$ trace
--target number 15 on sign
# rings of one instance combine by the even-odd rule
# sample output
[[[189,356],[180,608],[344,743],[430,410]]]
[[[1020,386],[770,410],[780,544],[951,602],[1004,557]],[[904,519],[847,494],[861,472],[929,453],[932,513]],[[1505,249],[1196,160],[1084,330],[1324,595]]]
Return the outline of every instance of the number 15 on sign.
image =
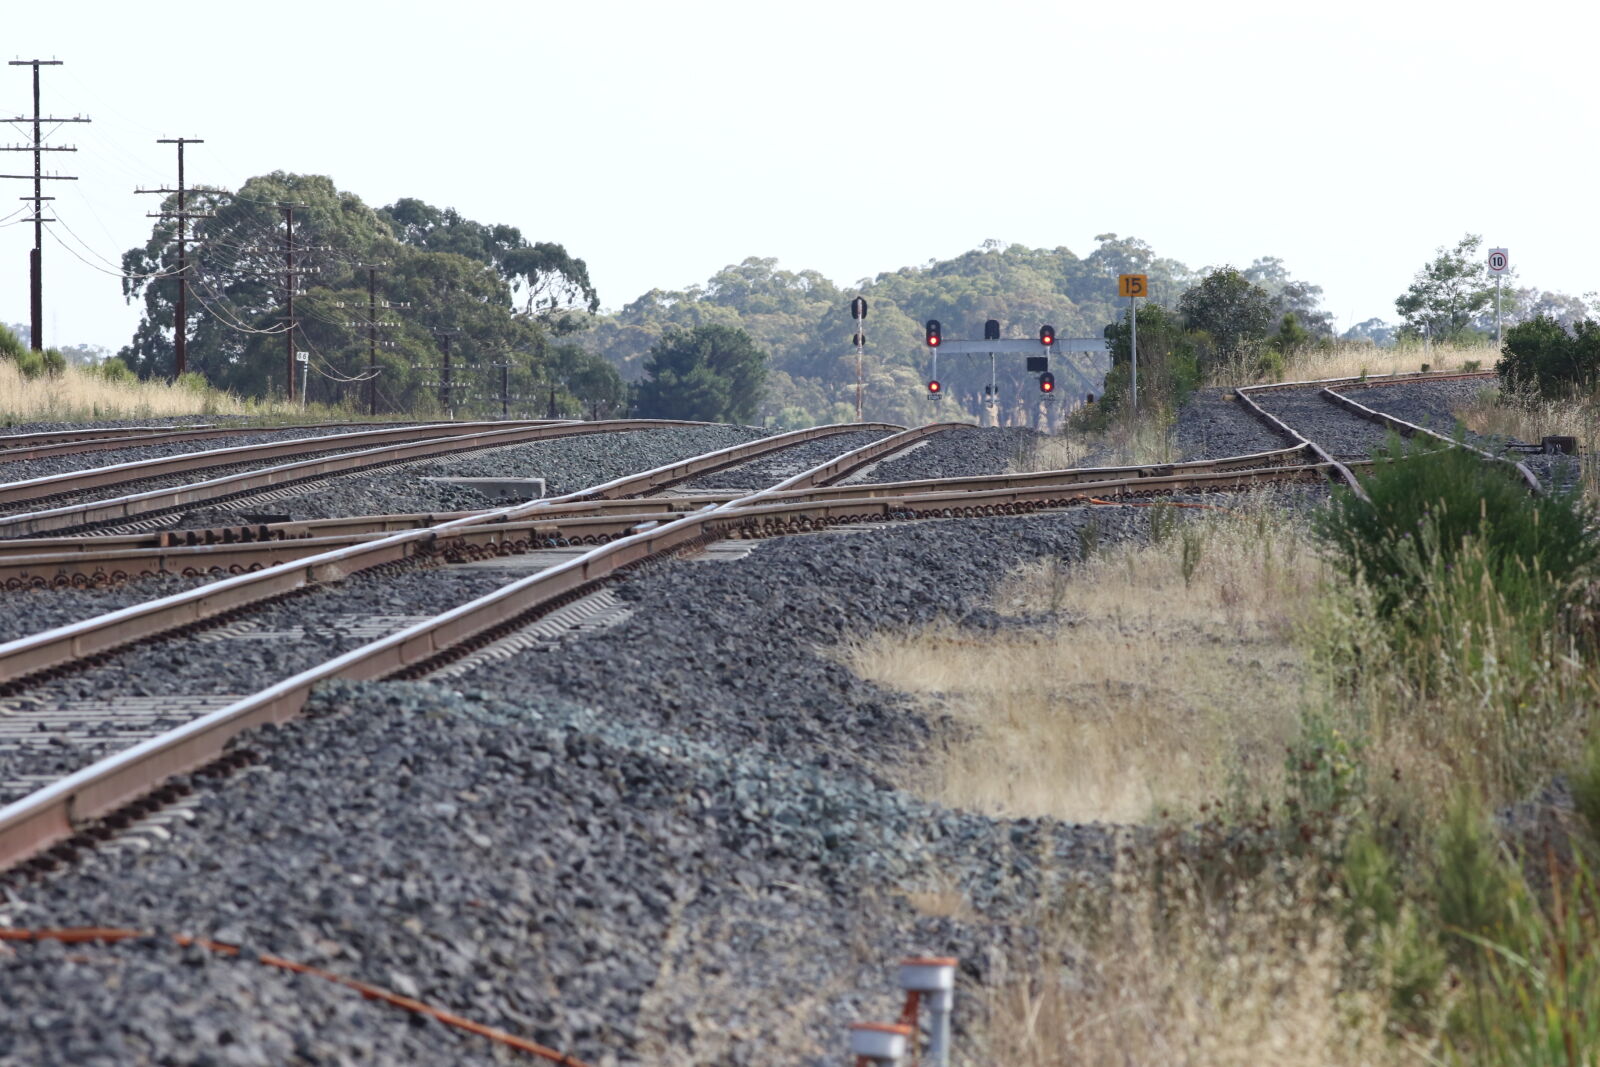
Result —
[[[1119,297],[1139,298],[1148,296],[1148,287],[1147,274],[1121,274],[1119,278]]]

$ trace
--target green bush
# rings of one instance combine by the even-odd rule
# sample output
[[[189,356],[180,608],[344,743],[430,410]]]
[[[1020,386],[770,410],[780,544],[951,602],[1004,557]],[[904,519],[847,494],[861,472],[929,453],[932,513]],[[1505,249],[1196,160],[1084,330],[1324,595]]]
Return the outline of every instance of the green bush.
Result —
[[[117,357],[113,357],[103,360],[96,368],[96,373],[105,380],[112,382],[130,382],[135,380],[136,376],[123,360]]]
[[[1315,528],[1320,538],[1333,548],[1337,563],[1353,578],[1363,578],[1376,591],[1378,615],[1389,618],[1416,600],[1436,574],[1451,574],[1471,541],[1480,546],[1488,577],[1515,608],[1546,620],[1565,598],[1573,583],[1593,570],[1600,548],[1586,533],[1591,511],[1576,495],[1557,492],[1534,498],[1509,466],[1487,462],[1465,449],[1427,444],[1405,448],[1393,437],[1362,484],[1370,499],[1364,500],[1347,490],[1336,491],[1331,504],[1319,516]]]
[[[209,389],[209,385],[204,375],[198,372],[190,371],[178,377],[175,384],[183,390],[199,395],[207,393]]]
[[[28,351],[27,347],[15,333],[4,325],[0,325],[0,359],[8,359],[17,362]]]
[[[1545,396],[1559,396],[1574,388],[1590,390],[1600,383],[1600,323],[1579,320],[1570,332],[1554,319],[1541,315],[1516,325],[1506,331],[1501,359],[1496,363],[1496,370],[1511,390],[1537,392]]]
[[[41,360],[44,373],[53,378],[59,377],[64,374],[68,362],[61,350],[54,348],[47,348],[41,355]]]

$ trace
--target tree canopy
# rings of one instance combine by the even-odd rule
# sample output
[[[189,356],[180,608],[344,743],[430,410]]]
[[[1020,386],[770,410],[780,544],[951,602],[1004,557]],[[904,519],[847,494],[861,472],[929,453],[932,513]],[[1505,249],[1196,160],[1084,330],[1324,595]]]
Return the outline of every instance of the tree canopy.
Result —
[[[770,355],[766,396],[758,416],[783,429],[853,418],[856,366],[849,302],[857,293],[867,297],[865,416],[871,419],[912,424],[929,417],[922,384],[933,368],[922,334],[925,319],[939,318],[947,338],[981,338],[986,319],[999,319],[1005,338],[1035,338],[1041,324],[1053,324],[1061,337],[1101,337],[1107,324],[1126,316],[1126,302],[1116,298],[1117,273],[1146,272],[1154,300],[1171,307],[1201,275],[1176,260],[1159,256],[1146,241],[1104,232],[1092,252],[1082,257],[1067,248],[1035,248],[993,241],[953,258],[887,272],[845,287],[812,270],[783,270],[773,258],[751,258],[721,270],[704,283],[679,290],[654,289],[612,314],[598,317],[579,343],[613,361],[627,380],[640,379],[648,351],[669,330],[720,324],[742,328]],[[981,413],[991,369],[987,357],[941,355],[939,365],[947,416]],[[1040,393],[1020,356],[999,359],[996,370],[1008,420],[1030,419]],[[1099,391],[1110,361],[1104,356],[1073,354],[1052,360],[1059,395],[1071,397]],[[1267,256],[1256,263],[1272,266],[1272,282],[1299,302],[1272,306],[1315,314],[1320,288],[1292,280],[1280,261]]]
[[[706,324],[689,330],[670,328],[652,348],[645,362],[645,377],[638,389],[637,409],[641,417],[748,423],[756,419],[767,371],[766,356],[743,329],[720,324]]]
[[[194,221],[190,259],[189,366],[213,384],[251,397],[283,392],[287,366],[284,252],[289,233],[283,205],[292,203],[296,274],[294,349],[310,351],[309,398],[328,402],[363,393],[372,333],[376,333],[377,384],[382,410],[427,410],[439,392],[441,334],[456,337],[451,346],[454,409],[499,411],[500,363],[510,363],[504,378],[518,410],[545,409],[553,398],[560,411],[592,406],[565,379],[582,380],[597,402],[620,408],[620,398],[605,399],[594,357],[574,348],[557,358],[550,339],[577,328],[599,304],[584,264],[556,244],[529,243],[515,226],[481,224],[410,198],[376,211],[324,176],[278,172],[249,179],[237,192],[194,191],[188,209],[211,216]],[[175,224],[158,219],[148,243],[123,255],[125,297],[145,304],[141,322],[120,356],[141,378],[171,374],[177,253]],[[369,317],[368,268],[373,268],[378,308]]]

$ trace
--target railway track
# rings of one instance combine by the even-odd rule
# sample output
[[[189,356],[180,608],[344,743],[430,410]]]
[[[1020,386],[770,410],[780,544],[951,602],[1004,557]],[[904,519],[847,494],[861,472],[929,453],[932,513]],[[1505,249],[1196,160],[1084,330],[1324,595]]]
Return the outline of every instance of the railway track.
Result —
[[[372,571],[418,558],[437,563],[437,553],[416,551],[438,537],[439,531],[430,529],[400,534],[373,544],[356,546],[283,567],[275,567],[144,604],[0,646],[0,682],[13,690],[75,666],[103,662],[119,649],[209,622],[359,570]],[[141,756],[156,739],[139,742],[124,753],[139,766],[134,770],[112,768],[104,778],[97,771],[85,789],[72,785],[53,808],[57,826],[36,837],[52,806],[47,800],[29,816],[17,810],[0,818],[0,868],[18,856],[9,850],[29,839],[28,853],[58,841],[60,831],[72,835],[96,814],[112,813],[129,799],[148,794],[180,769],[193,769],[217,757],[226,738],[258,721],[262,711],[271,719],[291,714],[305,698],[306,687],[289,687],[292,709],[283,703],[277,687],[256,695],[242,716],[229,716],[221,733],[208,729],[196,737],[169,737],[149,761]],[[698,462],[676,464],[624,478],[572,495],[599,500],[634,495],[789,446],[861,428],[816,428],[698,456]],[[504,623],[504,609],[473,602],[474,610],[463,617],[449,612],[428,618],[428,656],[438,651],[431,643],[451,639],[463,624],[478,632],[493,627],[490,616]],[[31,735],[25,724],[57,724],[102,716],[109,710],[104,702],[90,706],[13,711],[11,737]],[[899,433],[852,451],[859,462],[830,465],[827,471],[846,473],[919,437],[950,427],[933,427]],[[321,666],[336,676],[349,676],[349,669],[366,670],[385,654],[369,650],[352,661],[348,653]],[[420,654],[416,637],[403,632],[397,647],[407,664]],[[611,563],[606,571],[680,546],[677,542]],[[487,520],[479,514],[444,525],[470,528]],[[814,471],[787,481],[799,484],[828,473]],[[502,516],[522,509],[499,509]],[[130,780],[145,784],[130,788]]]
[[[55,503],[45,509],[0,514],[0,539],[135,523],[157,525],[156,519],[199,504],[267,502],[287,488],[334,476],[380,469],[409,462],[564,437],[696,425],[664,420],[612,420],[601,422],[544,422],[520,424],[458,424],[443,433],[427,427],[254,446],[144,461],[0,486],[0,502]],[[161,487],[104,498],[93,498],[108,486],[119,490],[154,479],[169,482]],[[336,453],[262,467],[261,462],[309,452]],[[198,472],[213,475],[200,481],[187,480]],[[59,503],[63,497],[84,498],[71,503]]]
[[[330,678],[449,677],[476,663],[532,647],[570,628],[600,626],[622,608],[599,583],[618,570],[679,553],[712,549],[738,540],[852,525],[960,515],[1012,514],[1092,500],[1240,489],[1264,485],[1317,484],[1338,473],[1306,446],[1201,463],[853,486],[829,486],[854,468],[910,445],[906,435],[894,434],[755,494],[710,493],[674,499],[635,495],[570,500],[550,507],[572,509],[549,529],[583,537],[581,523],[631,522],[596,545],[539,546],[502,558],[518,546],[486,542],[475,562],[498,567],[515,559],[531,573],[428,618],[370,617],[359,644],[269,687],[213,707],[199,701],[185,708],[169,697],[80,703],[51,709],[57,723],[87,740],[108,713],[125,712],[124,719],[153,734],[175,711],[194,720],[142,740],[59,781],[33,783],[43,788],[0,811],[0,866],[29,851],[39,869],[70,860],[76,849],[109,839],[120,847],[123,828],[143,826],[158,836],[162,804],[181,809],[185,786],[168,780],[185,769],[221,773],[250,763],[250,753],[229,743],[253,725],[296,715],[313,685]],[[314,628],[251,630],[242,622],[228,634],[213,627],[195,634],[194,640],[315,641]],[[0,718],[0,748],[28,735],[24,722]],[[502,509],[501,533],[522,534],[538,527],[506,516],[517,509]],[[478,515],[449,517],[478,538]],[[458,556],[471,567],[474,553],[465,546]]]
[[[48,431],[0,436],[0,464],[47,458],[63,455],[110,451],[127,451],[236,437],[249,437],[292,432],[323,431],[334,433],[418,426],[449,426],[453,423],[425,420],[396,420],[387,422],[341,422],[309,423],[279,426],[198,424],[170,427],[153,426],[82,430]]]
[[[1540,482],[1526,466],[1494,455],[1474,445],[1453,439],[1433,429],[1402,420],[1348,397],[1347,392],[1442,383],[1494,379],[1494,371],[1478,372],[1404,374],[1370,377],[1352,377],[1240,387],[1234,391],[1247,410],[1284,437],[1314,451],[1354,493],[1363,493],[1349,467],[1368,463],[1394,432],[1408,438],[1422,436],[1454,446],[1466,447],[1492,462],[1509,462],[1532,491],[1540,492]]]
[[[104,586],[139,577],[171,573],[187,577],[235,575],[323,552],[370,542],[400,529],[420,529],[476,514],[460,513],[444,516],[421,514],[324,520],[211,530],[0,542],[0,584],[9,589]],[[869,484],[829,485],[850,473],[831,463],[808,474],[813,485],[773,488],[763,498],[767,505],[858,502],[860,508],[788,509],[786,521],[867,521],[868,515],[893,516],[900,498],[910,513],[958,504],[960,494],[972,494],[972,507],[1038,506],[1042,501],[1142,495],[1173,491],[1206,491],[1215,484],[1237,485],[1239,481],[1208,476],[1248,471],[1251,483],[1302,479],[1310,452],[1298,447],[1255,455],[1194,462]],[[745,493],[702,493],[665,499],[622,495],[650,482],[651,471],[540,507],[535,518],[499,521],[492,526],[464,529],[444,551],[447,558],[604,543],[644,523],[671,521],[684,512],[729,503]],[[1071,487],[1066,497],[1046,490]]]
[[[576,549],[569,537],[563,561],[540,556],[539,525],[518,522],[538,504],[480,514],[271,567],[0,646],[0,674],[14,690],[81,663],[101,661],[125,646],[206,623],[235,618],[246,608],[346,574],[417,558],[468,563],[532,551],[532,573],[449,611],[421,620],[179,728],[158,744],[143,741],[92,772],[88,769],[0,813],[0,863],[50,848],[168,778],[220,757],[225,741],[246,729],[295,714],[313,684],[329,677],[366,678],[425,672],[512,634],[540,614],[558,610],[594,592],[604,577],[640,563],[732,538],[744,540],[863,523],[964,515],[1014,514],[1114,496],[1237,490],[1264,484],[1317,483],[1327,475],[1322,466],[1295,464],[1235,470],[1156,472],[1146,468],[1068,477],[1066,485],[1040,484],[1037,476],[1002,477],[989,487],[862,497],[863,486],[851,486],[837,498],[811,501],[794,498],[951,426],[933,426],[892,434],[759,492],[703,507],[691,513],[647,512],[626,517],[590,516],[592,536],[603,532],[605,543]],[[748,444],[653,472],[655,487],[683,479],[760,451]],[[650,479],[638,474],[581,492],[568,505],[615,500],[648,490]],[[1285,461],[1290,450],[1256,462]]]

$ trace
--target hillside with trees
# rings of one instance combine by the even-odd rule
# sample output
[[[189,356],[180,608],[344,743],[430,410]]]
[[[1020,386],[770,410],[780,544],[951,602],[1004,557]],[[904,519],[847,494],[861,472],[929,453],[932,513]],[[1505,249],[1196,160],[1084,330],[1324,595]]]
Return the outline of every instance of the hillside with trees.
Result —
[[[780,270],[775,259],[752,257],[684,290],[652,290],[613,314],[601,317],[579,339],[584,347],[609,359],[629,381],[643,378],[652,347],[668,332],[717,325],[742,328],[770,358],[766,394],[758,412],[761,420],[784,428],[853,418],[856,368],[849,300],[859,292],[868,300],[864,415],[869,419],[911,423],[927,418],[924,384],[930,363],[922,329],[927,318],[939,319],[946,338],[982,338],[985,319],[998,319],[1006,338],[1034,338],[1041,324],[1053,324],[1061,337],[1104,337],[1107,325],[1126,317],[1126,302],[1115,298],[1117,274],[1141,272],[1150,276],[1152,301],[1171,307],[1202,275],[1174,259],[1161,257],[1141,239],[1101,234],[1094,252],[1081,257],[1068,248],[1037,249],[991,241],[956,258],[881,274],[846,288],[815,271]],[[1268,295],[1274,329],[1285,312],[1295,312],[1308,336],[1328,333],[1332,323],[1319,307],[1321,288],[1292,279],[1280,259],[1264,256],[1239,274]],[[947,397],[943,417],[977,417],[990,372],[987,358],[945,355],[938,369]],[[1068,355],[1052,360],[1060,395],[1075,398],[1100,390],[1110,362],[1103,356]],[[999,364],[1001,396],[1032,401],[1038,396],[1034,379],[1016,356]],[[1029,404],[1017,404],[1002,413],[1009,421],[1033,420]]]

